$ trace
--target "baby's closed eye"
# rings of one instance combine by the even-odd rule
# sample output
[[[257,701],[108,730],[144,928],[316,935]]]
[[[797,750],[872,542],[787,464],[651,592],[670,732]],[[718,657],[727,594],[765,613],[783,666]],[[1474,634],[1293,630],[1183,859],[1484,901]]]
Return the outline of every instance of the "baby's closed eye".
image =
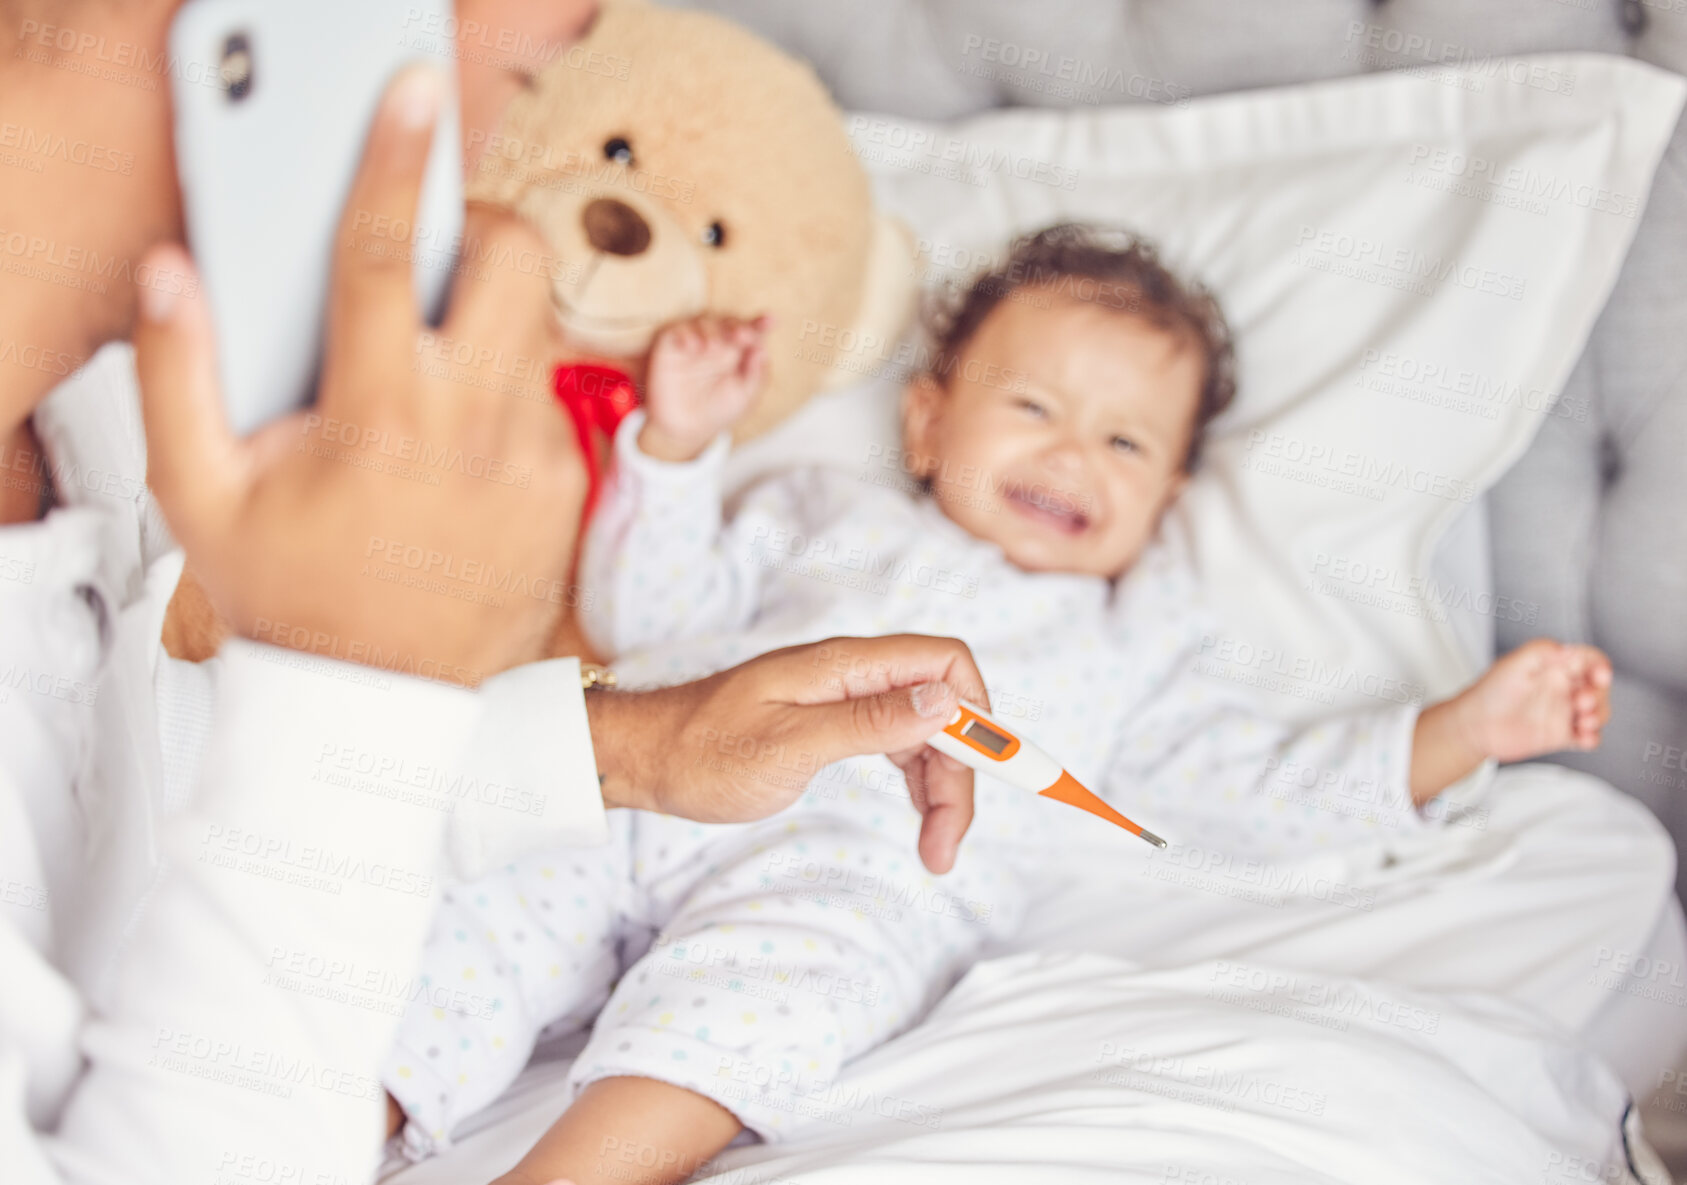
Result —
[[[1120,435],[1115,435],[1110,438],[1109,445],[1116,452],[1129,454],[1139,452],[1141,448],[1134,439]]]

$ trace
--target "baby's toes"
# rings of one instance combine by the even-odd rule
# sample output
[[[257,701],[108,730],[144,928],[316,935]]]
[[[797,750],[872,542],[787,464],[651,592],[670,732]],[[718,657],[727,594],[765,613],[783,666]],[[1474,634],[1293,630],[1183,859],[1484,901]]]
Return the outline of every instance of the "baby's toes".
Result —
[[[1598,647],[1582,644],[1563,644],[1562,649],[1563,660],[1578,684],[1594,687],[1608,686],[1611,678],[1611,666],[1609,658]]]
[[[1596,709],[1587,711],[1577,711],[1573,723],[1573,733],[1576,744],[1581,748],[1588,749],[1597,747],[1605,720],[1605,714]]]

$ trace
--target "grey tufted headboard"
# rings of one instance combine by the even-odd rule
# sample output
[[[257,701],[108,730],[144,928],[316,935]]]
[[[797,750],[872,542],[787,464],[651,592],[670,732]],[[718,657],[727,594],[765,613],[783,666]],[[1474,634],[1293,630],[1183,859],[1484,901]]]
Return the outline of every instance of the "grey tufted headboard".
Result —
[[[812,62],[843,106],[943,120],[998,106],[1154,102],[1401,67],[1533,52],[1577,50],[1626,54],[1687,74],[1687,0],[1040,0],[668,0],[728,15]],[[1531,448],[1489,499],[1496,593],[1530,609],[1534,624],[1495,620],[1501,650],[1541,633],[1598,644],[1616,664],[1613,723],[1599,752],[1562,757],[1647,803],[1681,844],[1687,840],[1687,129],[1684,122],[1666,155],[1625,270],[1561,400]]]

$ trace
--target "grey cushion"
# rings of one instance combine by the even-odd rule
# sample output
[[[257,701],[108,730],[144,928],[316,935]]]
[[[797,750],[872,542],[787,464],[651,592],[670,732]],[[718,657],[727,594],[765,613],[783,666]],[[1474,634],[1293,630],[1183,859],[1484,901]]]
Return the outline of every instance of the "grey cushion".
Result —
[[[994,106],[1175,102],[1187,97],[1400,67],[1477,61],[1492,55],[1574,50],[1625,53],[1687,73],[1687,0],[1043,0],[674,0],[731,16],[813,62],[844,107],[948,119]],[[1577,369],[1535,443],[1490,496],[1496,593],[1538,610],[1534,623],[1496,622],[1501,650],[1541,633],[1594,643],[1610,651],[1618,671],[1612,725],[1600,752],[1559,759],[1597,774],[1649,804],[1681,843],[1687,836],[1687,772],[1664,764],[1669,751],[1687,749],[1687,128],[1678,128],[1625,269]]]

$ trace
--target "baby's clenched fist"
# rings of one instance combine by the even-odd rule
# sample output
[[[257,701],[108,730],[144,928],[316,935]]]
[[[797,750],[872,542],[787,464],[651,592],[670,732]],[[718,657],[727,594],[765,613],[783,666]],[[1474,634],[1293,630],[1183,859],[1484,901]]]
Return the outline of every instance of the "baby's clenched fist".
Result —
[[[1472,746],[1498,761],[1518,761],[1566,749],[1591,750],[1599,745],[1602,728],[1610,716],[1609,693],[1613,674],[1609,658],[1596,647],[1562,643],[1549,639],[1535,639],[1501,657],[1477,682],[1457,698],[1461,731]]]
[[[767,365],[766,333],[771,323],[766,314],[751,320],[705,315],[667,325],[656,338],[649,361],[645,402],[647,418],[637,441],[640,451],[657,459],[678,462],[694,459],[720,432],[733,426],[750,408],[762,389]]]

